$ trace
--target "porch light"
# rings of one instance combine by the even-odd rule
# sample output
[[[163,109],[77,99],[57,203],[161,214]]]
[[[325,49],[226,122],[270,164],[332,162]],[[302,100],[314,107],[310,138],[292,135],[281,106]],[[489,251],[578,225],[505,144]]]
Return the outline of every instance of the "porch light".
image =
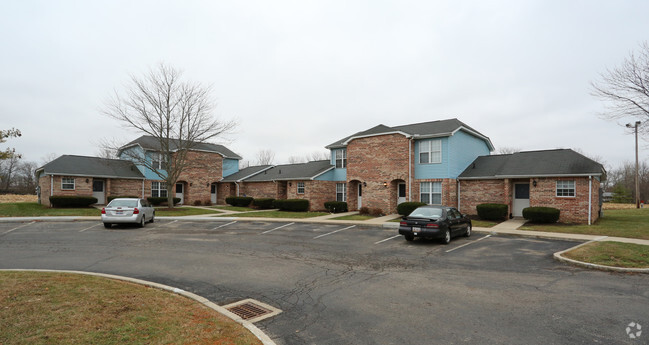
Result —
[[[387,185],[387,182],[383,182],[383,186],[386,187],[387,187],[388,183]]]
[[[363,182],[363,186],[366,187],[367,185],[367,183],[365,182]]]
[[[537,185],[537,181],[535,180],[533,180],[533,183],[532,183],[535,188]]]

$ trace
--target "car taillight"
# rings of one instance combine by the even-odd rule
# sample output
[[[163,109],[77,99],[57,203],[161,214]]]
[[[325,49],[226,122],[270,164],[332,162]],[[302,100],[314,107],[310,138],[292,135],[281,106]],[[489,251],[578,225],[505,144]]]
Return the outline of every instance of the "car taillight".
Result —
[[[426,226],[426,228],[439,228],[439,225],[434,223],[428,223]]]
[[[400,224],[400,226],[406,226],[407,224],[407,222],[403,221],[401,221]]]
[[[101,213],[102,214],[106,214],[105,208],[102,208]]]
[[[133,213],[134,214],[139,214],[139,209],[138,208],[134,208]]]

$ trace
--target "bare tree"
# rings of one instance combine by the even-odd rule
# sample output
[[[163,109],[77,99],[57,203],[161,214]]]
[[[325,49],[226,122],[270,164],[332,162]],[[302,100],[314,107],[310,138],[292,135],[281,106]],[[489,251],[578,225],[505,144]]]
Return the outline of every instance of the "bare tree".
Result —
[[[308,161],[331,160],[330,151],[314,151],[307,157],[307,161]]]
[[[591,82],[591,94],[606,102],[608,111],[600,116],[607,119],[613,119],[634,118],[643,122],[639,128],[639,132],[647,134],[649,131],[648,117],[649,119],[649,45],[646,41],[640,45],[640,50],[638,54],[632,52],[629,57],[625,59],[619,67],[612,69],[608,69],[600,75],[601,80],[597,82]]]
[[[5,192],[10,191],[14,178],[19,166],[20,160],[20,155],[13,154],[7,158],[0,161],[0,188]]]
[[[173,195],[172,190],[181,173],[188,167],[187,153],[199,144],[204,143],[232,130],[236,126],[233,121],[226,122],[215,119],[212,113],[215,106],[210,94],[212,88],[196,82],[190,82],[182,80],[182,72],[170,66],[162,64],[141,77],[131,75],[126,91],[121,94],[116,91],[103,110],[104,114],[123,123],[127,127],[132,128],[157,140],[161,160],[155,161],[146,156],[135,153],[128,157],[135,162],[148,168],[166,182],[168,206],[173,207]],[[127,154],[131,151],[123,151]]]
[[[307,159],[305,157],[297,156],[290,156],[288,159],[288,163],[291,164],[307,163]]]
[[[275,153],[272,150],[268,149],[262,149],[262,150],[257,151],[255,164],[258,165],[272,165],[275,157]]]
[[[98,150],[95,154],[99,157],[103,158],[112,159],[119,159],[118,152],[118,148],[122,147],[126,143],[121,143],[114,139],[101,138],[97,144]]]
[[[520,148],[512,147],[502,147],[496,150],[497,155],[498,154],[511,154],[516,153],[521,151],[521,149]]]
[[[9,130],[0,130],[0,143],[5,143],[8,138],[15,137],[20,137],[22,133],[18,130],[13,128]],[[8,159],[14,156],[18,156],[18,158],[20,158],[20,154],[16,155],[15,150],[16,149],[10,148],[9,148],[4,151],[0,151],[0,161],[3,160]]]

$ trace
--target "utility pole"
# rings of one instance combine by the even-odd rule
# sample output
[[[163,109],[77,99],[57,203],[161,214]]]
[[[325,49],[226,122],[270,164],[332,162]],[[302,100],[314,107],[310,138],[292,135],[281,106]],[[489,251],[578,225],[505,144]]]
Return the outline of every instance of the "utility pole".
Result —
[[[639,174],[638,151],[638,127],[641,123],[640,121],[636,121],[634,125],[630,124],[626,124],[626,128],[634,128],[635,136],[635,198],[636,208],[640,208],[639,184]]]

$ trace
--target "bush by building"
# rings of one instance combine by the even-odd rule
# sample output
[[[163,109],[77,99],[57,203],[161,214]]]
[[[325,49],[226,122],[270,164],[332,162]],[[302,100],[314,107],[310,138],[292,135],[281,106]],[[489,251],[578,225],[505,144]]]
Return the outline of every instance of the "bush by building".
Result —
[[[275,199],[271,198],[256,198],[252,201],[252,205],[259,209],[272,209],[273,207],[273,201],[275,201]]]
[[[50,196],[49,199],[52,207],[59,208],[81,208],[88,207],[93,204],[97,203],[97,198],[90,196]]]
[[[346,202],[334,201],[328,201],[330,202],[325,202],[324,205],[325,209],[331,213],[338,213],[347,212],[348,210],[348,206]]]
[[[418,207],[427,205],[426,203],[420,202],[403,202],[397,206],[397,210],[398,214],[403,216],[407,216],[414,211]]]
[[[534,223],[555,223],[559,220],[560,216],[560,210],[555,208],[547,207],[527,207],[529,208],[524,208],[522,213],[524,218]]]
[[[304,212],[308,211],[309,207],[309,201],[304,199],[279,199],[273,201],[273,208],[276,208],[282,211]]]
[[[225,199],[226,203],[232,206],[241,207],[248,207],[252,203],[253,199],[252,197],[230,196],[232,197],[228,197]]]
[[[168,199],[167,201],[167,197],[148,197],[147,200],[150,203],[154,206],[156,206],[167,205]],[[179,198],[173,198],[173,202],[175,206],[177,204],[179,203],[181,199]]]
[[[504,204],[488,203],[483,204],[476,205],[476,209],[479,217],[484,220],[491,220],[498,221],[507,219],[508,205]]]

